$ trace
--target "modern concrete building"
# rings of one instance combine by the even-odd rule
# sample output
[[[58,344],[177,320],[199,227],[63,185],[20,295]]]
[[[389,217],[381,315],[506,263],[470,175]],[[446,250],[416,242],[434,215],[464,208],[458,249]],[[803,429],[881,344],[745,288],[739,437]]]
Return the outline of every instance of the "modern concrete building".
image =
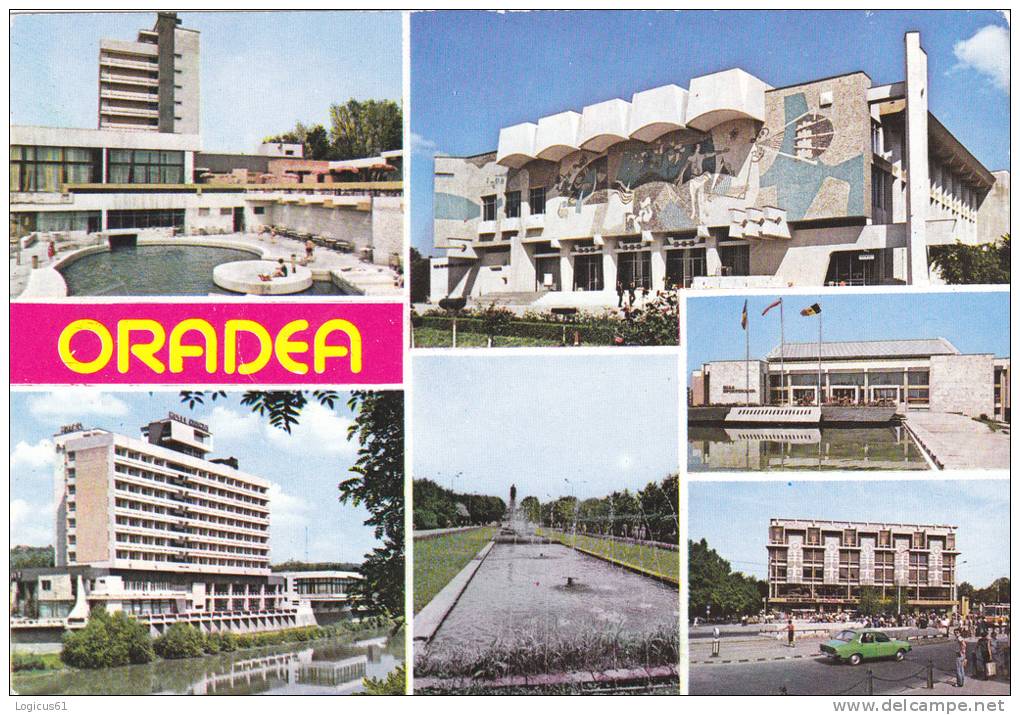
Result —
[[[26,570],[12,580],[14,612],[41,620],[41,626],[79,627],[86,622],[91,609],[101,605],[109,612],[124,611],[148,623],[155,633],[176,622],[192,623],[206,630],[269,630],[316,623],[309,603],[287,590],[287,579],[270,572],[270,509],[268,480],[239,470],[236,458],[212,459],[213,437],[206,425],[173,413],[142,428],[143,440],[77,424],[65,426],[54,439],[57,456],[55,468],[55,568]]]
[[[1009,174],[989,172],[928,110],[928,71],[918,33],[906,34],[903,81],[876,86],[864,71],[777,88],[739,68],[692,78],[687,88],[671,84],[502,128],[493,152],[469,157],[436,156],[434,186],[434,243],[442,254],[431,261],[431,300],[453,296],[541,305],[615,305],[617,284],[655,290],[678,287],[721,288],[894,284],[923,285],[939,279],[929,271],[929,248],[959,241],[970,244],[993,239],[1008,226]]]
[[[285,579],[287,592],[291,597],[307,601],[311,606],[317,622],[322,625],[346,618],[352,617],[356,604],[352,594],[355,584],[364,578],[360,573],[349,571],[327,570],[315,571],[286,571],[275,574]]]
[[[770,522],[768,537],[768,604],[774,610],[813,612],[851,611],[859,606],[862,587],[872,587],[888,603],[890,612],[953,611],[957,604],[956,565],[960,554],[956,542],[956,526],[773,518]]]
[[[1009,358],[987,354],[965,355],[943,337],[931,339],[836,342],[822,342],[820,361],[818,343],[786,343],[782,350],[777,346],[764,359],[711,361],[692,373],[689,395],[691,406],[720,405],[818,405],[819,379],[821,374],[821,404],[896,406],[899,411],[924,410],[935,412],[957,412],[976,417],[982,415],[1010,420]]]
[[[175,12],[158,12],[154,29],[139,31],[136,41],[102,39],[99,52],[99,96],[98,129],[106,129],[187,134],[200,134],[200,83],[199,31],[182,28]]]

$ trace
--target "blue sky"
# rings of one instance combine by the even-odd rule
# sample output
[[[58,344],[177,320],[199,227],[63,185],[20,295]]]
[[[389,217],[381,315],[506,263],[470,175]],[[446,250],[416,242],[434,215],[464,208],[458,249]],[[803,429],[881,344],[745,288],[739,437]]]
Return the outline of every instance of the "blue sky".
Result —
[[[903,481],[869,480],[871,481],[727,482],[692,482],[689,487],[689,539],[697,541],[703,538],[735,569],[764,579],[767,571],[766,539],[769,518],[802,518],[944,524],[958,527],[957,544],[961,552],[958,579],[979,587],[986,587],[997,577],[1010,575],[1009,480],[925,480]],[[738,514],[741,528],[733,529],[734,518]]]
[[[296,122],[328,124],[328,105],[346,102],[349,98],[402,100],[402,34],[400,13],[353,12],[181,12],[182,26],[201,32],[201,120],[204,148],[208,151],[253,152],[263,137],[291,130]],[[11,122],[15,124],[93,128],[97,126],[98,54],[100,38],[135,40],[139,29],[151,29],[155,21],[155,11],[136,13],[33,14],[16,16],[11,23]]]
[[[544,501],[561,496],[600,497],[624,488],[638,489],[678,471],[678,365],[675,356],[628,354],[594,356],[530,355],[477,358],[473,356],[417,356],[413,365],[413,473],[415,479],[428,478],[460,491],[507,497],[511,484],[517,484],[519,498],[530,495]]]
[[[876,85],[903,80],[903,34],[918,29],[929,58],[930,109],[990,170],[1009,168],[1008,22],[997,12],[893,11],[803,12],[693,11],[689,12],[627,12],[425,13],[411,15],[411,28],[412,244],[425,253],[432,252],[432,156],[437,153],[468,155],[496,150],[499,128],[612,98],[629,98],[636,91],[671,83],[688,86],[690,78],[738,66],[777,87],[863,69]]]
[[[786,342],[818,342],[817,318],[800,316],[800,310],[817,302],[822,308],[824,342],[847,340],[875,340],[905,338],[946,338],[963,353],[992,353],[1003,358],[1010,354],[1009,317],[1009,294],[1005,292],[953,292],[929,293],[783,295]],[[745,355],[745,336],[739,322],[745,296],[693,297],[687,302],[688,371],[698,369],[707,361],[743,359]],[[762,357],[780,343],[779,307],[762,317],[762,310],[777,299],[778,295],[747,296],[749,321],[751,358]]]
[[[181,402],[178,392],[116,392],[77,387],[45,392],[12,392],[11,397],[11,544],[47,545],[53,542],[53,436],[63,424],[77,422],[140,438],[140,427],[173,411],[206,422],[213,432],[214,456],[237,456],[241,470],[271,480],[271,558],[274,563],[305,556],[305,526],[308,530],[308,558],[313,561],[362,561],[362,556],[377,545],[371,529],[362,524],[369,514],[362,508],[339,504],[337,487],[356,458],[357,445],[345,439],[352,416],[346,407],[346,395],[333,411],[316,404],[305,407],[300,424],[288,435],[238,403],[239,392],[191,410]]]

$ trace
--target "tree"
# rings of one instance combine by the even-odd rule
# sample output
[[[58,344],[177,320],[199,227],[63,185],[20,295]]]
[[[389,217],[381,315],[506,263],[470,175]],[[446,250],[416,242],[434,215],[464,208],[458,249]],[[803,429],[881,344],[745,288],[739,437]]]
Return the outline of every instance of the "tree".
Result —
[[[54,566],[54,549],[52,546],[36,547],[30,546],[18,545],[10,548],[10,568],[14,570],[28,568],[42,568]]]
[[[103,607],[93,609],[85,627],[77,631],[69,631],[64,635],[60,657],[63,662],[73,667],[85,669],[105,668],[131,664],[149,663],[153,658],[153,645],[147,626],[121,612],[110,615]]]
[[[352,98],[344,105],[335,104],[330,106],[329,112],[331,124],[330,139],[333,158],[339,160],[376,156],[385,151],[400,149],[402,145],[403,122],[401,109],[397,103],[390,100],[375,100],[359,101]]]
[[[957,589],[958,598],[967,598],[973,600],[973,596],[975,592],[975,587],[968,582],[965,581],[960,583]]]
[[[931,264],[948,284],[1010,284],[1010,234],[1006,233],[996,242],[977,245],[968,245],[957,241],[954,245],[933,247],[930,251]]]
[[[698,542],[689,541],[689,612],[691,616],[705,617],[710,614],[715,617],[749,615],[760,612],[766,584],[755,577],[732,571],[729,562],[708,546],[706,539],[702,539]]]
[[[879,615],[887,611],[892,602],[889,597],[882,598],[880,589],[873,586],[863,586],[860,588],[859,601],[859,609],[862,615],[869,616],[874,616]]]
[[[404,601],[404,412],[403,393],[398,391],[353,391],[347,405],[357,414],[348,432],[348,439],[357,439],[359,444],[358,459],[349,471],[355,475],[339,484],[340,501],[355,506],[363,505],[370,515],[364,524],[373,527],[375,537],[383,543],[367,555],[362,567],[364,581],[359,583],[362,597],[399,623],[403,621]]]
[[[528,496],[521,500],[520,506],[520,510],[526,520],[536,524],[541,522],[541,506],[539,500],[533,496]]]
[[[430,259],[421,255],[416,248],[410,247],[410,303],[422,303],[427,301],[430,291]]]
[[[185,623],[174,623],[168,627],[166,631],[155,640],[154,647],[156,654],[165,659],[179,659],[202,656],[206,649],[206,639],[198,628]]]

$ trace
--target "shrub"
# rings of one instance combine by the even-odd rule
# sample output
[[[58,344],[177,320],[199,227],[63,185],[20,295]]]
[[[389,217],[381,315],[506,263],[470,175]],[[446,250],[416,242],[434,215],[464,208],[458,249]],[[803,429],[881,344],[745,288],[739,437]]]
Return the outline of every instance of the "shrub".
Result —
[[[365,689],[364,694],[369,695],[402,695],[406,694],[406,670],[403,664],[389,673],[385,679],[378,679],[370,677],[364,678],[363,682]]]
[[[93,611],[85,627],[78,631],[69,632],[64,636],[61,654],[61,660],[68,665],[79,668],[92,669],[150,662],[153,658],[153,644],[147,626],[121,612],[111,615],[101,608]]]
[[[40,670],[45,669],[47,666],[43,658],[39,654],[13,653],[11,659],[11,666],[13,671]]]
[[[219,634],[213,633],[206,633],[203,638],[203,652],[212,655],[218,654],[221,650]]]
[[[161,657],[167,659],[177,659],[202,656],[206,640],[200,630],[193,626],[182,623],[175,623],[167,628],[166,632],[157,638],[154,643],[155,652]]]
[[[239,646],[239,637],[232,632],[228,631],[223,633],[219,634],[219,647],[220,651],[226,653],[235,651]]]

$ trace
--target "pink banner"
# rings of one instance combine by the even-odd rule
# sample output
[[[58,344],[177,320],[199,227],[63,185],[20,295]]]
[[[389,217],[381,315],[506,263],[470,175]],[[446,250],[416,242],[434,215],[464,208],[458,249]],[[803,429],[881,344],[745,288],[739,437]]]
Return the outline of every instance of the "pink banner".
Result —
[[[184,385],[219,384],[272,385],[280,384],[393,385],[402,383],[402,308],[401,304],[269,303],[197,303],[55,304],[21,303],[11,304],[11,383],[16,384],[161,384]]]

